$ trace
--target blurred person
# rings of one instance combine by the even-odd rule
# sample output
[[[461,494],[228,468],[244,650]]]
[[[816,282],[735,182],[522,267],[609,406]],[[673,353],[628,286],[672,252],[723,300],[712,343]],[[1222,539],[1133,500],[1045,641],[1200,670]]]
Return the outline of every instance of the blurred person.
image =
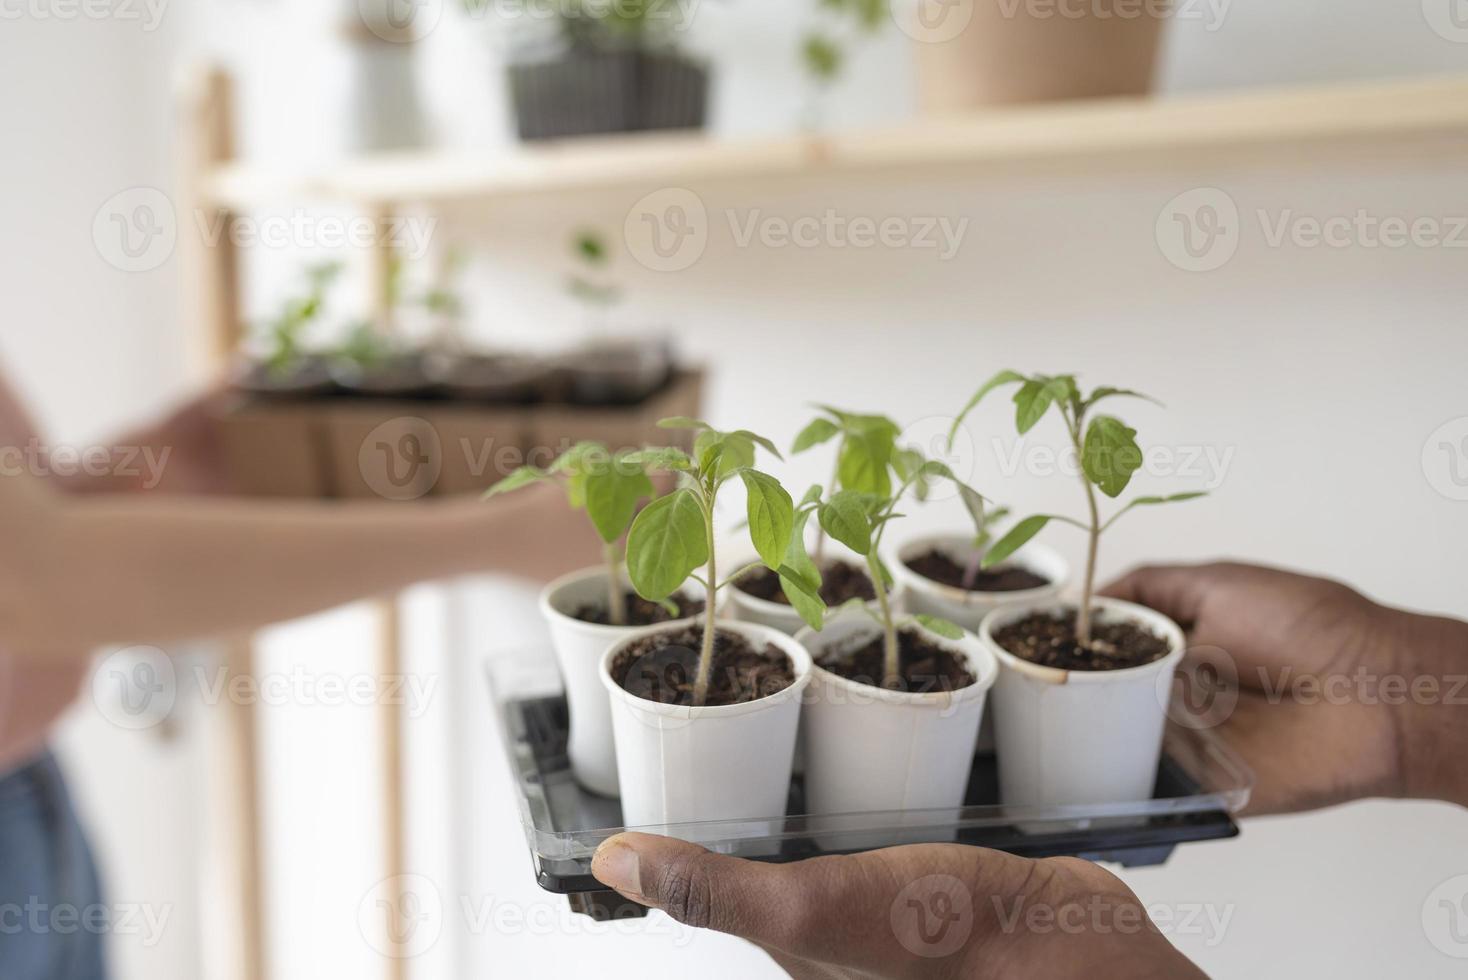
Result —
[[[663,910],[682,923],[721,931],[753,941],[794,977],[1075,977],[1191,978],[1203,975],[1158,931],[1135,894],[1118,878],[1095,864],[1073,858],[1030,859],[971,846],[930,843],[774,866],[711,853],[696,844],[627,832],[604,841],[593,859],[594,876],[631,900]],[[1189,632],[1190,647],[1223,649],[1235,663],[1239,700],[1219,730],[1257,776],[1247,814],[1297,812],[1369,797],[1432,799],[1468,806],[1468,713],[1454,707],[1468,666],[1468,622],[1389,609],[1336,582],[1253,565],[1218,564],[1139,568],[1102,591],[1168,614]],[[1369,685],[1359,697],[1281,697],[1290,677],[1343,678]],[[1387,696],[1389,683],[1405,696]]]
[[[49,918],[52,910],[84,911],[102,905],[98,876],[58,764],[46,747],[50,728],[79,692],[93,648],[110,644],[159,644],[243,632],[398,589],[419,581],[478,571],[504,571],[542,579],[601,560],[601,543],[578,522],[566,520],[563,492],[548,485],[486,503],[472,497],[414,502],[411,507],[385,502],[254,501],[214,495],[228,490],[206,395],[146,430],[117,441],[114,460],[146,447],[163,466],[146,480],[123,474],[124,467],[88,467],[94,474],[47,475],[47,466],[6,465],[0,483],[0,698],[0,978],[7,980],[100,980],[106,975],[100,930],[56,928]],[[41,443],[22,406],[0,379],[0,449],[34,455]]]

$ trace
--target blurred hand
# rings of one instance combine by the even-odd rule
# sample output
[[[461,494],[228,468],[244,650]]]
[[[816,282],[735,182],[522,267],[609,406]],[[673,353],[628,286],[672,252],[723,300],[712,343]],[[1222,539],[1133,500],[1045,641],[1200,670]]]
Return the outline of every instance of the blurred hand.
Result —
[[[724,857],[680,840],[625,832],[609,839],[596,850],[593,875],[631,900],[663,910],[679,922],[743,937],[764,948],[781,967],[797,978],[881,977],[966,978],[1033,976],[1062,980],[1070,977],[1195,978],[1203,975],[1160,934],[1133,893],[1113,875],[1090,863],[1072,858],[1032,860],[966,845],[918,845],[776,865]]]
[[[514,529],[512,540],[501,532],[485,550],[483,567],[487,570],[503,570],[541,581],[548,581],[563,574],[603,563],[605,559],[604,545],[586,515],[570,508],[564,488],[558,484],[537,483],[488,500],[472,494],[446,502],[448,506],[462,509],[464,518],[471,524],[483,524],[491,508],[503,512]]]
[[[1398,611],[1374,603],[1343,584],[1268,568],[1233,563],[1139,568],[1102,590],[1103,594],[1139,603],[1170,616],[1189,633],[1188,665],[1211,664],[1237,702],[1221,721],[1220,732],[1249,763],[1258,777],[1249,813],[1298,811],[1369,796],[1431,796],[1465,802],[1455,760],[1468,745],[1468,731],[1453,733],[1450,670],[1468,668],[1468,624]]]
[[[227,493],[232,489],[218,436],[215,415],[227,394],[222,388],[211,388],[178,407],[152,425],[113,440],[112,465],[105,474],[79,473],[61,478],[61,487],[67,491],[84,493],[151,492],[190,494]]]

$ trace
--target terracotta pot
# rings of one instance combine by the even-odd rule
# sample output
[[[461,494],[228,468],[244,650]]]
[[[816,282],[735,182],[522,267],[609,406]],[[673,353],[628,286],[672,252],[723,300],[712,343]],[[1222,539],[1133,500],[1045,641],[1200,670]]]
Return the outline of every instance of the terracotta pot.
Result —
[[[1166,7],[1161,0],[908,0],[902,26],[916,41],[920,110],[926,114],[954,113],[989,105],[1147,94],[1151,89]]]

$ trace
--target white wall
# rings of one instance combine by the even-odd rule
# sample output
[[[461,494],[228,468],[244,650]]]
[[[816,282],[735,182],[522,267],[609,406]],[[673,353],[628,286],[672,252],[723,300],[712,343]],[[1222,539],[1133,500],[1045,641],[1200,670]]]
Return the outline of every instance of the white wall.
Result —
[[[1317,160],[1278,167],[1117,170],[968,179],[950,174],[880,186],[794,183],[775,189],[723,185],[701,191],[710,214],[797,216],[835,208],[846,216],[942,215],[971,222],[957,258],[941,263],[930,252],[739,248],[719,223],[701,262],[677,276],[651,274],[623,254],[629,321],[673,325],[690,353],[718,363],[709,415],[789,439],[811,399],[882,408],[909,422],[947,414],[996,367],[1084,370],[1087,380],[1124,383],[1157,393],[1170,407],[1129,412],[1148,442],[1234,453],[1212,500],[1136,517],[1103,557],[1107,573],[1139,560],[1238,555],[1330,572],[1394,603],[1468,615],[1456,564],[1465,507],[1433,492],[1420,467],[1423,442],[1442,421],[1464,415],[1460,256],[1452,251],[1270,248],[1253,213],[1447,215],[1463,212],[1460,172],[1426,165]],[[90,235],[93,213],[108,196],[133,185],[170,186],[168,76],[175,60],[198,48],[218,53],[238,70],[245,153],[285,165],[340,152],[349,61],[328,31],[336,6],[217,1],[169,11],[158,33],[119,23],[11,22],[0,33],[0,76],[13,96],[0,113],[7,139],[0,165],[10,218],[0,229],[0,278],[10,303],[0,351],[56,440],[86,440],[163,402],[183,384],[176,261],[150,274],[123,274],[100,261]],[[1185,849],[1165,868],[1126,875],[1146,900],[1232,905],[1235,915],[1224,943],[1178,940],[1206,969],[1225,975],[1296,970],[1345,976],[1447,976],[1452,965],[1422,938],[1420,906],[1436,882],[1462,871],[1468,828],[1460,813],[1429,805],[1363,804],[1324,814],[1249,823],[1242,841]],[[381,964],[352,926],[375,835],[370,719],[296,709],[266,719],[275,967],[281,977],[369,973]],[[523,647],[535,625],[490,634],[489,608],[524,617],[512,594],[480,590],[460,599],[468,645],[415,757],[415,865],[441,877],[445,890],[537,908],[550,900],[533,886],[473,659],[490,647]],[[1233,2],[1219,31],[1181,21],[1165,52],[1165,90],[1468,70],[1468,49],[1429,30],[1419,4]],[[173,901],[179,917],[158,949],[120,951],[120,976],[194,976],[190,803],[200,762],[190,745],[160,746],[79,712],[63,734],[117,894]],[[474,270],[485,332],[540,344],[582,326],[562,291],[567,234],[585,223],[618,229],[635,195],[571,195],[504,207]],[[762,958],[719,936],[697,936],[689,953],[666,929],[626,938],[469,932],[457,919],[419,975],[532,971],[554,947],[558,974],[582,967],[613,976],[686,969],[692,954],[717,975],[750,975]],[[698,42],[718,54],[717,128],[730,134],[787,130],[799,115],[793,48],[801,24],[779,0],[707,5]],[[420,65],[438,138],[472,145],[503,139],[507,122],[491,53],[477,33],[454,29],[452,12],[427,43]],[[1158,213],[1175,194],[1202,185],[1226,190],[1247,218],[1238,255],[1215,273],[1187,274],[1167,263],[1153,236]],[[833,125],[900,118],[912,101],[908,46],[894,31],[861,52],[830,110]],[[365,665],[359,610],[272,637],[272,662],[282,670],[307,659],[347,673]],[[983,433],[1004,431],[999,404],[976,417],[975,482],[995,496],[1039,507],[1074,507],[1073,487],[1026,473],[1003,479]],[[252,256],[251,308],[262,309],[299,255]],[[434,740],[456,723],[457,777],[440,767]],[[452,821],[469,848],[466,862],[441,853]],[[792,483],[824,476],[814,459],[790,466]],[[913,526],[956,520],[951,506],[922,512]]]

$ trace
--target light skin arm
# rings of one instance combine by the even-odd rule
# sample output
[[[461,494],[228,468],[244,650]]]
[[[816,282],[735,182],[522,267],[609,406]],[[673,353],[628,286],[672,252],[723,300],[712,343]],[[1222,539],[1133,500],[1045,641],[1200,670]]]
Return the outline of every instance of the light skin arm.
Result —
[[[385,594],[415,582],[469,572],[499,570],[543,578],[598,561],[601,548],[588,527],[566,511],[563,493],[547,485],[490,502],[470,498],[437,502],[265,502],[217,498],[66,494],[41,479],[17,475],[0,483],[0,641],[31,656],[72,656],[76,650],[111,643],[156,644],[246,630],[318,611],[366,596]]]

